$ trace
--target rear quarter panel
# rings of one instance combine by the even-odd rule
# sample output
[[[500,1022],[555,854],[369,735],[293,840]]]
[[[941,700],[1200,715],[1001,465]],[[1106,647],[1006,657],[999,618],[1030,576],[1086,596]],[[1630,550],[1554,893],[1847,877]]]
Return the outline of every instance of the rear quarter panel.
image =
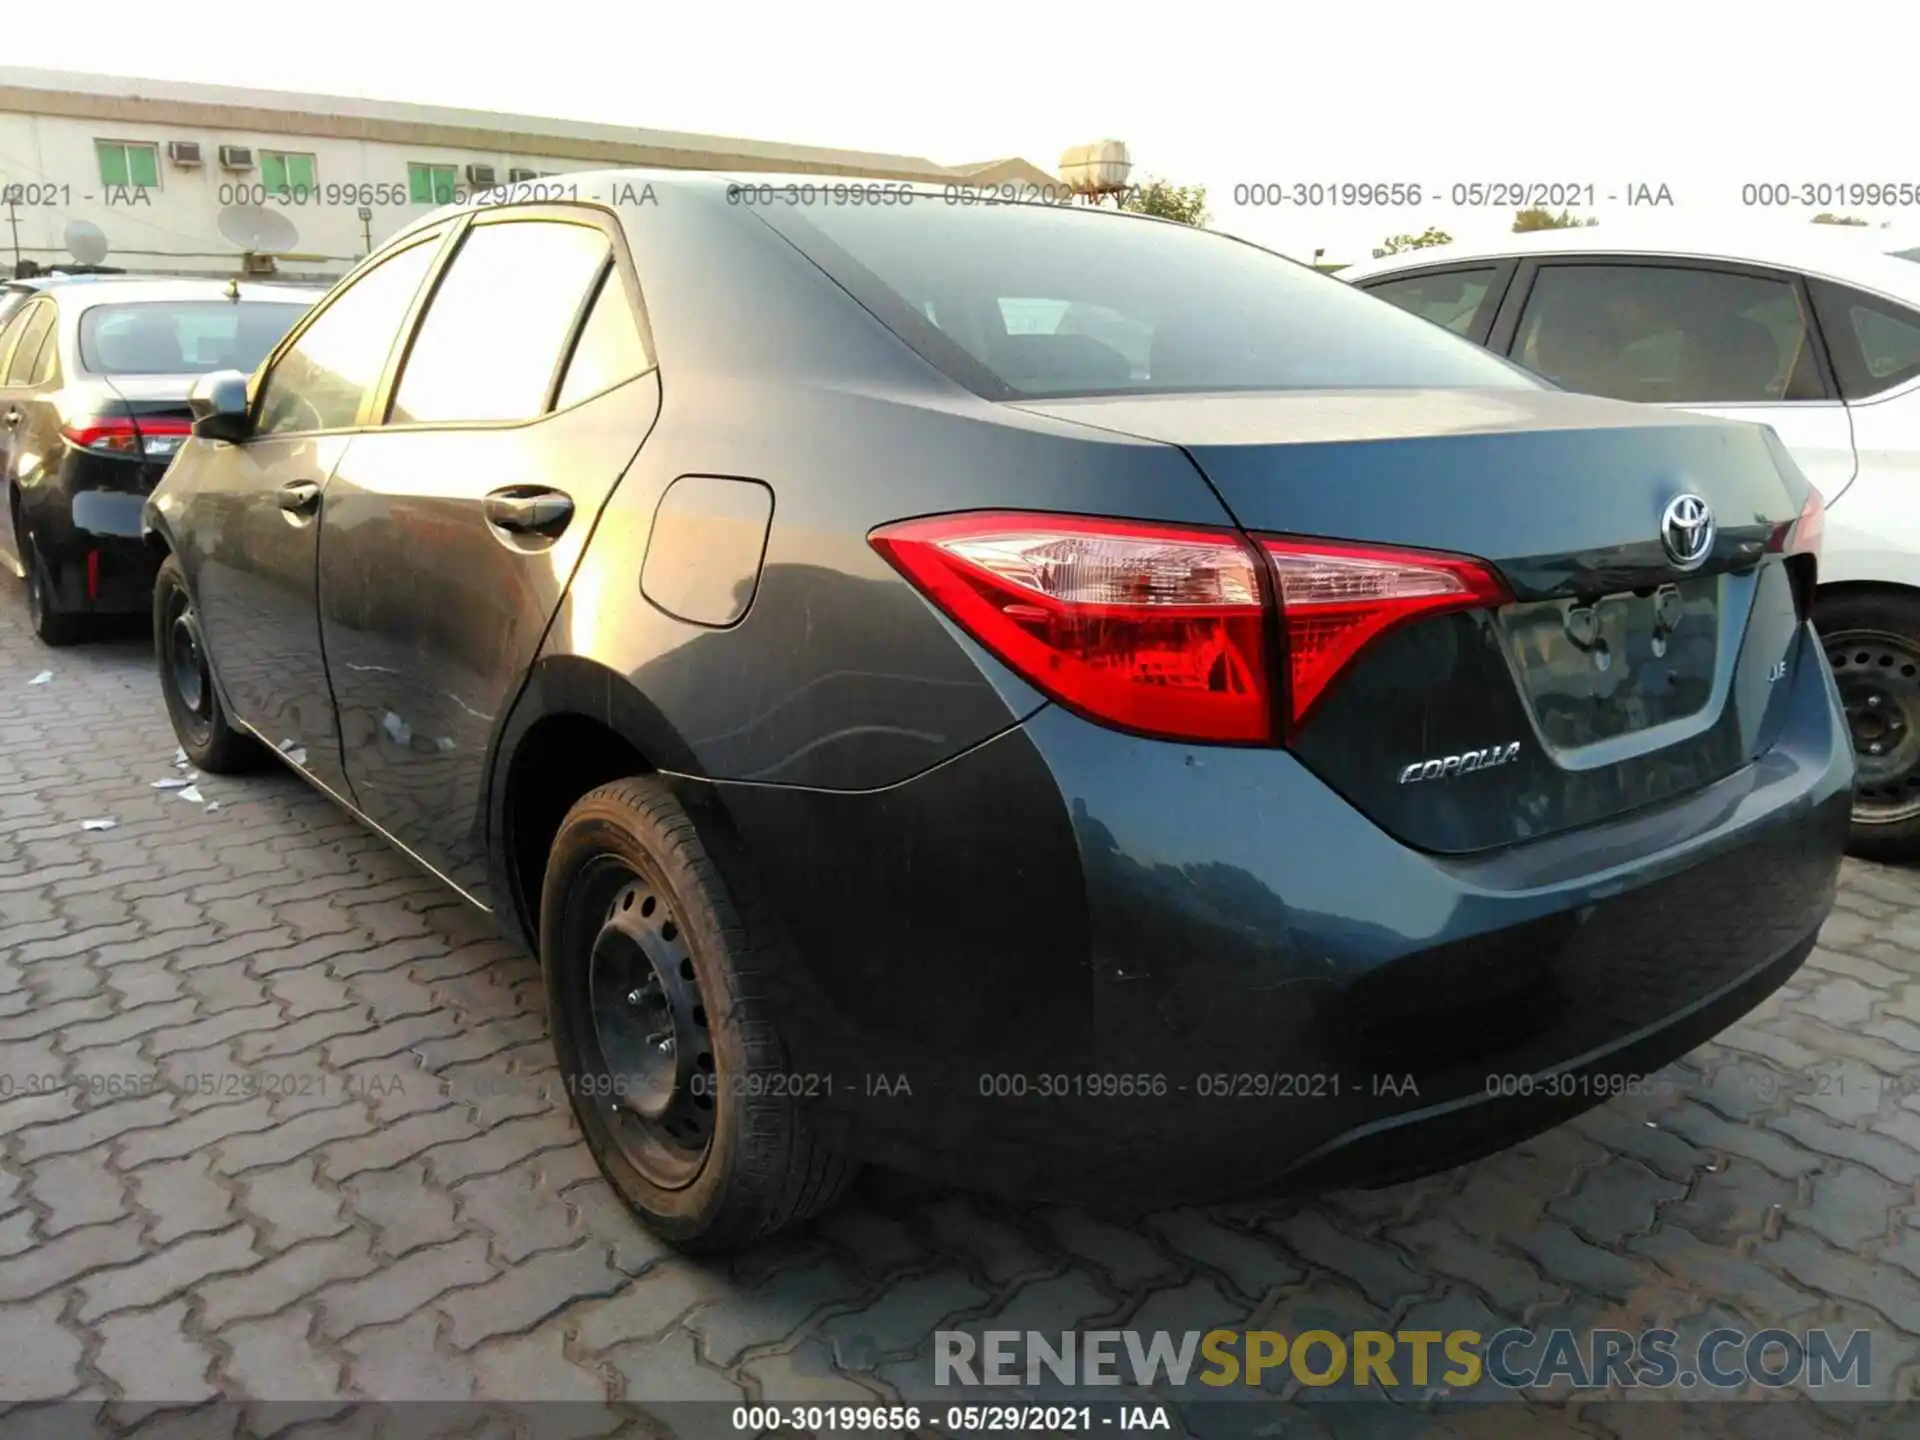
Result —
[[[951,628],[866,543],[875,525],[912,516],[983,507],[1073,510],[1226,525],[1226,511],[1179,449],[989,405],[942,378],[762,222],[713,193],[674,191],[624,216],[657,345],[663,399],[660,420],[608,506],[549,634],[544,654],[584,657],[625,678],[671,724],[704,777],[862,791],[892,784],[937,764],[1015,723],[1042,700]],[[682,475],[757,480],[773,491],[772,518],[758,587],[746,616],[725,629],[688,623],[649,604],[639,587],[662,494]]]

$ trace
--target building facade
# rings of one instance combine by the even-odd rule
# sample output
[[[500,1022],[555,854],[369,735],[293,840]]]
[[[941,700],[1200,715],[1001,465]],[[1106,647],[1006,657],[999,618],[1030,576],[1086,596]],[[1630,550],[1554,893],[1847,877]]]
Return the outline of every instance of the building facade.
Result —
[[[1057,185],[1052,176],[1020,158],[947,166],[921,158],[358,99],[0,67],[0,273],[92,260],[104,241],[105,264],[135,272],[328,278],[339,275],[404,224],[436,206],[498,184],[617,165],[857,177],[937,183]]]

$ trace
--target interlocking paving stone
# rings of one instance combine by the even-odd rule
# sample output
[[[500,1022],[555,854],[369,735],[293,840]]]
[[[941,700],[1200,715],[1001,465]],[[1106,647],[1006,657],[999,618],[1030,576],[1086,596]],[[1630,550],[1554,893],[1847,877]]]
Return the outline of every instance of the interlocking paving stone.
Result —
[[[766,1243],[728,1263],[687,1261],[639,1229],[580,1144],[548,1050],[537,964],[290,774],[206,778],[213,814],[147,788],[172,765],[173,742],[141,629],[61,653],[50,685],[14,686],[5,677],[47,669],[13,590],[0,583],[0,1069],[17,1087],[0,1098],[0,1401],[92,1395],[126,1407],[218,1393],[264,1400],[626,1398],[857,1402],[928,1393],[932,1328],[1062,1330],[1127,1325],[1369,1328],[1644,1323],[1870,1326],[1889,1387],[1910,1383],[1920,1355],[1920,874],[1850,861],[1823,941],[1788,990],[1678,1065],[1549,1134],[1456,1172],[1384,1190],[1161,1213],[1134,1221],[870,1180],[811,1232]],[[1670,1406],[1586,1407],[1579,1418],[1519,1400],[1468,1416],[1309,1406],[1321,1434],[1642,1435]],[[1741,1407],[1726,1433],[1796,1435],[1797,1406]],[[115,814],[117,830],[80,833],[79,818]]]

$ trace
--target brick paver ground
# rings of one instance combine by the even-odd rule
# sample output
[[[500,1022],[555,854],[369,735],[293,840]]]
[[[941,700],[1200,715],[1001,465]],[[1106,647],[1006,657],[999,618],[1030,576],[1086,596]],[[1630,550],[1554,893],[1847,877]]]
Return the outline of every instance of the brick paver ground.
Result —
[[[1499,1328],[1504,1325],[1869,1328],[1880,1395],[1912,1395],[1920,1358],[1920,886],[1902,870],[1852,865],[1822,949],[1765,1010],[1666,1073],[1653,1095],[1618,1101],[1513,1151],[1420,1184],[1296,1203],[1185,1210],[1118,1222],[1073,1209],[1011,1205],[874,1178],[815,1230],[721,1265],[672,1256],[631,1222],[595,1172],[556,1088],[533,961],[290,774],[200,781],[203,806],[149,784],[174,775],[174,748],[140,631],[54,653],[28,636],[17,586],[0,585],[0,1402],[474,1399],[927,1401],[929,1331],[959,1328]],[[1292,1434],[1658,1434],[1644,1405],[1552,1406],[1550,1397],[1473,1413],[1321,1404],[1295,1409]],[[1720,1407],[1716,1425],[1754,1436],[1840,1428],[1846,1414],[1806,1402]]]

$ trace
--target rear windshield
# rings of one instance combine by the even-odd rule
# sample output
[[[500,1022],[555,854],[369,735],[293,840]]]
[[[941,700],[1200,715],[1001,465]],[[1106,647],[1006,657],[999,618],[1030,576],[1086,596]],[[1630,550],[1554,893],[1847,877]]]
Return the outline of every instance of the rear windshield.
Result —
[[[251,373],[308,308],[304,304],[221,300],[217,301],[158,301],[97,305],[83,312],[79,324],[79,352],[84,369],[107,375],[198,374],[230,369]]]
[[[903,207],[813,206],[803,216],[788,207],[754,208],[893,330],[951,378],[991,398],[1197,391],[1450,387],[1539,388],[1538,381],[1465,340],[1342,282],[1248,244],[1182,225],[1091,214],[1044,205],[955,205],[924,196]]]

